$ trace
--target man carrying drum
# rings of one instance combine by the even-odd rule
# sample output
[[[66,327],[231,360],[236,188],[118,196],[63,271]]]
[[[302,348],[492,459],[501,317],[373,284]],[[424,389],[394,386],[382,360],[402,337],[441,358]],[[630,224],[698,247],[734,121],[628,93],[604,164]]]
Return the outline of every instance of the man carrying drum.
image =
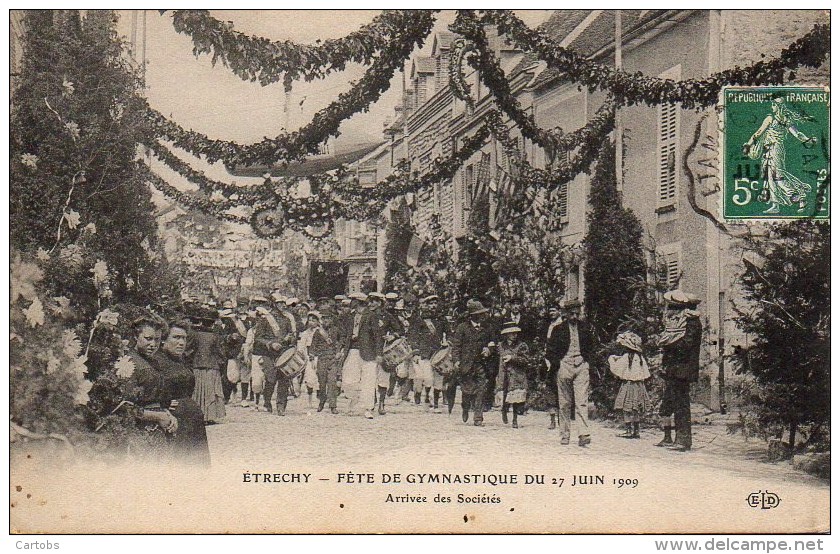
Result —
[[[414,389],[415,393],[415,403],[420,404],[421,393],[425,391],[427,403],[431,404],[429,400],[429,391],[433,388],[433,405],[429,408],[436,413],[440,413],[439,403],[441,391],[444,387],[444,376],[439,370],[435,370],[432,365],[432,358],[443,348],[448,345],[446,338],[447,327],[446,322],[438,313],[438,298],[435,294],[421,299],[420,312],[413,318],[409,331],[409,341],[416,352]]]

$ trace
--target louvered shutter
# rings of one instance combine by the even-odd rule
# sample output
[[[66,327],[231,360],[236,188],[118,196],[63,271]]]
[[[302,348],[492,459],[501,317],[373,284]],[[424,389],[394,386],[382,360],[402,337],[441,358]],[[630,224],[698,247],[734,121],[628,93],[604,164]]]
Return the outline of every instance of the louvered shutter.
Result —
[[[556,194],[556,213],[562,223],[568,220],[568,182],[559,185]]]
[[[675,104],[663,104],[658,106],[658,205],[662,207],[676,204],[679,181],[679,127],[680,107]],[[662,79],[680,80],[681,69],[679,65],[659,75]]]

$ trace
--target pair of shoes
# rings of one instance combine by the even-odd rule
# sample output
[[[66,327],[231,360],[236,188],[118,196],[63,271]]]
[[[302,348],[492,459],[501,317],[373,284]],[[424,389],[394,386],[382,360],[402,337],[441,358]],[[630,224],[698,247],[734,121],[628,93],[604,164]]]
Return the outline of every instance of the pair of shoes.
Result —
[[[561,437],[560,445],[569,445],[570,443],[570,438],[565,436],[563,437]]]
[[[386,413],[384,407],[380,407],[378,410],[378,414],[381,415],[385,415]]]
[[[660,442],[655,444],[656,447],[668,447],[674,444],[673,440],[671,440],[663,438]]]
[[[372,419],[374,418],[373,414],[371,410],[366,410],[364,414],[364,417],[367,419]]]
[[[581,447],[585,447],[591,443],[591,437],[588,435],[581,435],[579,438],[579,446]]]
[[[324,407],[325,406],[321,405],[317,408],[317,412],[322,412],[324,408]]]
[[[285,416],[285,411],[278,411],[277,414],[277,416]]]
[[[250,402],[246,400],[242,400],[240,404],[240,407],[245,408],[250,407]]]
[[[469,419],[469,411],[465,409],[462,412],[462,421],[465,423],[467,423]]]
[[[338,412],[337,408],[330,408],[330,413],[333,414],[338,414]]]
[[[691,446],[678,443],[674,443],[674,444],[668,447],[669,450],[679,452],[684,452],[689,451],[691,450]]]
[[[507,412],[502,412],[502,420],[503,424],[508,424],[508,416]]]
[[[483,421],[481,420],[477,421],[474,421],[473,425],[477,427],[483,427],[484,425]]]
[[[519,428],[518,423],[519,422],[515,422],[513,423],[512,424],[512,428],[517,429]]]
[[[434,407],[432,411],[434,411],[432,412],[438,414],[442,413],[442,410],[438,407]]]

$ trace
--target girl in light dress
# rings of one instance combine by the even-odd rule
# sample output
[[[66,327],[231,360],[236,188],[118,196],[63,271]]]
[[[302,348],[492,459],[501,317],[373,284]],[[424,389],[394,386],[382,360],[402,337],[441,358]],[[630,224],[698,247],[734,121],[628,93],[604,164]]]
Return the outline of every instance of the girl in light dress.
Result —
[[[650,399],[646,389],[644,381],[650,377],[649,365],[642,351],[642,342],[640,337],[633,332],[627,331],[618,335],[617,343],[623,350],[623,354],[610,356],[608,360],[610,371],[623,382],[615,400],[614,409],[622,411],[627,431],[620,437],[631,439],[640,439],[639,426],[641,419],[650,407]]]

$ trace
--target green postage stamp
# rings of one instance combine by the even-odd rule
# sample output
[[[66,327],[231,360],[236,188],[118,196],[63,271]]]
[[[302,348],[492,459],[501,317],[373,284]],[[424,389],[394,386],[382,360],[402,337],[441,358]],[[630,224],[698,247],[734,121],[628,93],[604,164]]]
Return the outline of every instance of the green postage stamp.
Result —
[[[809,218],[828,219],[830,211],[830,93],[827,87],[769,86],[765,87],[725,87],[722,92],[723,118],[722,132],[723,158],[722,168],[723,196],[722,206],[724,220],[761,220]]]

